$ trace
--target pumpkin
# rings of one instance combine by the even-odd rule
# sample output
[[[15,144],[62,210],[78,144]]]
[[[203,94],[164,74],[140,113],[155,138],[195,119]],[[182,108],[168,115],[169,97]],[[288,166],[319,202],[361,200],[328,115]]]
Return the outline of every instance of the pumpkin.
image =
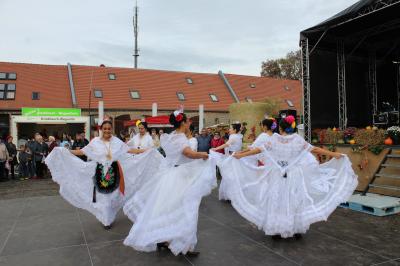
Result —
[[[371,130],[371,128],[372,127],[368,126],[367,125],[366,130]]]
[[[392,145],[393,144],[393,140],[389,137],[385,139],[384,144],[387,145]]]
[[[357,142],[353,139],[349,141],[349,144],[353,145]]]
[[[335,127],[331,130],[336,131],[337,131],[336,127]]]
[[[373,125],[372,130],[377,131],[378,129],[378,127],[374,126]]]

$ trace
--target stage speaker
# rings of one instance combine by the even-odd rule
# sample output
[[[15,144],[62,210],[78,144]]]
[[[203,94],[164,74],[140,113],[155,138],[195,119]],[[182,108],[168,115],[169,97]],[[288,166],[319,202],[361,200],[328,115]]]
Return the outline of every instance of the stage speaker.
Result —
[[[373,124],[376,125],[388,125],[389,123],[389,116],[387,112],[385,113],[381,113],[373,116]]]

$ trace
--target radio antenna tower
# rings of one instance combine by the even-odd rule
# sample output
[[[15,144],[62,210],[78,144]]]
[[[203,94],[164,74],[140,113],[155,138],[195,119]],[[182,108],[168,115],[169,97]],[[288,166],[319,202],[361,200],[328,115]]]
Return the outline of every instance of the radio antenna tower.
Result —
[[[133,53],[134,59],[134,68],[136,69],[138,65],[139,50],[138,47],[138,7],[137,2],[136,0],[136,5],[134,9],[134,13],[135,13],[133,18],[134,36],[134,55]]]

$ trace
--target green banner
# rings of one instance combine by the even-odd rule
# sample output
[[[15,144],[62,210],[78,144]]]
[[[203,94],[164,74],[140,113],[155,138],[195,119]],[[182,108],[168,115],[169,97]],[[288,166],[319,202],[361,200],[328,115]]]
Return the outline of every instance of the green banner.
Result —
[[[49,116],[66,117],[77,116],[81,116],[81,109],[71,108],[22,108],[22,116]]]

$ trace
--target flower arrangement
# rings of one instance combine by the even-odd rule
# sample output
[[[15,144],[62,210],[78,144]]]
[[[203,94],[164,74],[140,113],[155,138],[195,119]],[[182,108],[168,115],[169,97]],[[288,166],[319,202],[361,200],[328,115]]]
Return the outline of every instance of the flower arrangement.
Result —
[[[354,139],[354,136],[357,130],[357,128],[353,127],[349,127],[345,129],[343,133],[344,135],[344,139],[346,143],[350,143],[351,140]]]
[[[393,144],[399,144],[400,136],[400,127],[396,126],[391,126],[393,127],[389,127],[386,132],[386,137],[390,137],[393,141]]]
[[[324,139],[324,143],[328,144],[332,144],[334,145],[339,143],[343,138],[343,131],[342,131],[331,129],[330,128],[326,130]]]
[[[354,139],[357,144],[364,145],[373,145],[371,146],[377,145],[381,145],[384,143],[385,139],[385,130],[381,129],[376,130],[364,129],[360,129],[356,131],[354,135]]]

